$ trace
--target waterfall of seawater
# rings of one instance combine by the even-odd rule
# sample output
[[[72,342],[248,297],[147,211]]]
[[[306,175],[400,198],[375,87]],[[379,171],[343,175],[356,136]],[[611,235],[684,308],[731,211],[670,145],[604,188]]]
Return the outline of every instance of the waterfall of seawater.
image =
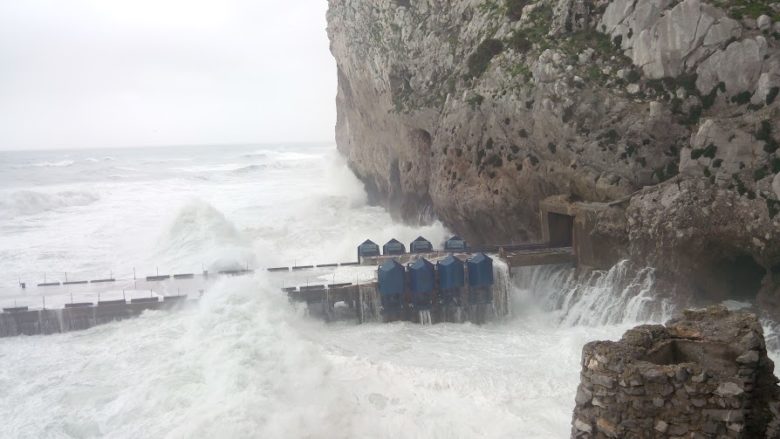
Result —
[[[654,293],[654,271],[650,268],[633,270],[627,261],[621,261],[608,271],[596,270],[584,275],[578,275],[575,268],[566,265],[527,267],[515,269],[513,273],[513,283],[517,290],[513,298],[513,311],[523,313],[529,308],[553,313],[557,315],[562,326],[582,325],[587,326],[595,326],[652,321],[662,322],[672,317],[673,307],[669,300],[656,297]]]
[[[423,310],[419,311],[419,320],[421,325],[431,325],[432,323],[431,311],[429,310]]]
[[[360,318],[361,322],[381,322],[381,316],[380,307],[381,301],[379,295],[375,287],[371,285],[361,285],[359,288],[359,293],[361,297],[360,304],[361,307],[360,312]]]
[[[633,269],[627,261],[622,261],[607,271],[597,270],[580,275],[571,265],[551,265],[514,268],[511,272],[507,264],[496,257],[494,263],[494,284],[491,291],[493,300],[489,303],[470,303],[465,290],[459,306],[452,305],[444,307],[433,316],[430,311],[420,311],[417,316],[421,324],[431,324],[434,320],[461,323],[468,321],[478,324],[501,320],[510,315],[520,317],[532,311],[550,313],[563,326],[598,326],[642,322],[662,322],[671,318],[674,309],[670,301],[656,296],[654,291],[655,277],[652,268]],[[362,322],[382,322],[381,300],[374,285],[367,284],[360,287],[361,305],[358,318]]]
[[[493,260],[494,281],[493,292],[493,313],[495,317],[503,317],[509,315],[510,311],[509,306],[509,299],[512,288],[512,281],[509,267],[505,262],[495,257]]]

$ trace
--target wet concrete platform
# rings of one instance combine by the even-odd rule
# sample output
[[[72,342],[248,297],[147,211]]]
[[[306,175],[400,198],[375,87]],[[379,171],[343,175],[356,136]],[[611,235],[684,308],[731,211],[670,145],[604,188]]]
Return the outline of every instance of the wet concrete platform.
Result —
[[[157,297],[132,299],[130,301],[116,300],[94,303],[72,303],[63,308],[51,309],[30,309],[26,307],[4,308],[0,316],[0,337],[8,337],[22,335],[43,335],[88,329],[97,325],[136,317],[148,310],[175,310],[192,304],[196,300],[188,300],[186,296],[170,296],[161,298]]]

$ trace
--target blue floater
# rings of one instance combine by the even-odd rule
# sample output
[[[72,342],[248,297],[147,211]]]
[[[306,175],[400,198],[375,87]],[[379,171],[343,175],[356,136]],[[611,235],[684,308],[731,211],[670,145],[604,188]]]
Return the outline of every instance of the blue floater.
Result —
[[[378,268],[378,287],[381,295],[401,295],[404,291],[404,281],[405,275],[404,268],[401,264],[394,260],[387,260]]]
[[[383,246],[383,255],[403,255],[405,252],[405,246],[399,241],[393,238],[389,241]]]
[[[467,246],[466,242],[458,236],[453,236],[445,242],[445,250],[462,251],[466,250]]]
[[[430,262],[421,258],[408,265],[410,281],[411,299],[416,309],[429,309],[432,303],[435,277],[435,272],[434,265]]]
[[[493,272],[493,264],[492,259],[487,256],[483,253],[478,253],[467,261],[467,264],[469,276],[469,285],[472,287],[485,287],[493,285],[494,281]]]
[[[380,256],[380,251],[379,246],[371,240],[367,240],[358,246],[358,257],[363,257]]]
[[[464,266],[463,262],[459,259],[451,255],[437,262],[439,274],[439,288],[442,290],[446,290],[460,288],[464,287],[465,283]]]
[[[410,252],[415,253],[432,252],[433,248],[432,243],[421,236],[417,237],[410,245]]]
[[[408,265],[410,276],[410,288],[413,293],[425,293],[432,292],[434,288],[434,280],[435,274],[434,265],[423,257]]]

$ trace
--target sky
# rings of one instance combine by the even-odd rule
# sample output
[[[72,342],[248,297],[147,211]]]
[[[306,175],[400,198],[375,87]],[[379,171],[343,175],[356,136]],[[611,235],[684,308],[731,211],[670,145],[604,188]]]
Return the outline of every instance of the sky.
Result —
[[[207,144],[333,141],[335,120],[336,66],[329,52],[325,16],[328,3],[324,0],[0,0],[0,150]]]

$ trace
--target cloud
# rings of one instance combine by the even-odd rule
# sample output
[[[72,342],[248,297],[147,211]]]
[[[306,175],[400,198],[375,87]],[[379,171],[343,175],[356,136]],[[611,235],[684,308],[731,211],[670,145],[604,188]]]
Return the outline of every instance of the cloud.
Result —
[[[334,137],[336,80],[335,63],[329,54],[325,17],[328,2],[307,0],[94,0],[27,0],[0,2],[0,149],[15,149],[187,144],[211,144],[292,141],[329,141]]]

